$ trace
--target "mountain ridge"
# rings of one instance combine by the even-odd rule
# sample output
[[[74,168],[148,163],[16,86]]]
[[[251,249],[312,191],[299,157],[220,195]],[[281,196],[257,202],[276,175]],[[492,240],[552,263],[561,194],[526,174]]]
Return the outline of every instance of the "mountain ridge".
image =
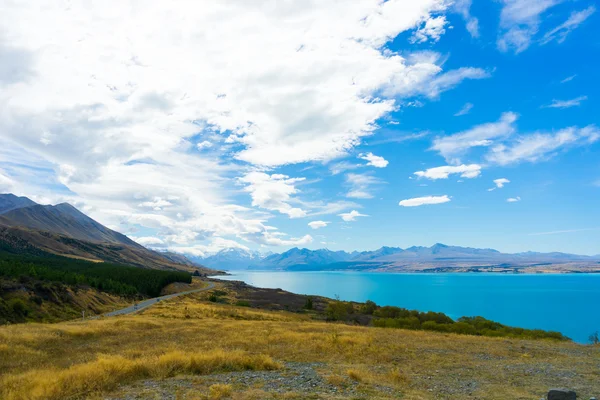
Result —
[[[80,211],[69,203],[62,203],[55,205],[40,205],[25,197],[19,197],[12,194],[0,194],[0,247],[13,252],[26,254],[47,253],[98,262],[108,262],[145,268],[175,270],[183,270],[191,272],[199,271],[205,274],[218,272],[205,268],[200,264],[191,261],[182,255],[164,254],[148,249],[122,234],[106,227]]]
[[[589,256],[556,252],[545,253],[537,252],[503,253],[495,249],[454,246],[437,243],[429,247],[423,246],[413,246],[405,248],[385,246],[371,251],[355,251],[351,252],[322,249],[313,250],[295,247],[284,252],[262,257],[244,258],[229,257],[226,264],[219,264],[219,254],[227,253],[234,256],[239,253],[226,248],[214,255],[195,259],[214,268],[237,270],[249,269],[254,270],[392,270],[400,271],[429,270],[444,270],[450,268],[466,268],[470,270],[493,267],[501,268],[546,266],[552,264],[575,264],[597,263],[600,267],[600,256]]]

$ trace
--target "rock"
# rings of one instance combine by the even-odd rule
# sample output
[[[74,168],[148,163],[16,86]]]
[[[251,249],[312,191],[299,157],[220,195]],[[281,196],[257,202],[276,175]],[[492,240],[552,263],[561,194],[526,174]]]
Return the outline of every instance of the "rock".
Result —
[[[551,389],[548,393],[547,399],[550,400],[576,400],[577,398],[576,394],[574,391],[567,389]]]

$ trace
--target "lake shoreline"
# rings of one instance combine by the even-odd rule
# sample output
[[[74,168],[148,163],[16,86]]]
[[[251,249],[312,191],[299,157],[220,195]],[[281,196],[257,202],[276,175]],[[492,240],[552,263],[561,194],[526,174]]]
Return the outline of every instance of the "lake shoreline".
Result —
[[[577,343],[586,343],[590,334],[600,329],[600,311],[594,308],[595,300],[600,297],[600,274],[589,273],[535,274],[461,273],[412,273],[344,271],[307,271],[293,272],[271,271],[229,271],[231,275],[212,278],[224,281],[240,281],[257,288],[278,289],[307,296],[319,296],[331,299],[339,297],[343,301],[362,302],[371,300],[381,305],[395,306],[413,310],[441,312],[454,319],[464,316],[480,316],[510,326],[561,332]]]

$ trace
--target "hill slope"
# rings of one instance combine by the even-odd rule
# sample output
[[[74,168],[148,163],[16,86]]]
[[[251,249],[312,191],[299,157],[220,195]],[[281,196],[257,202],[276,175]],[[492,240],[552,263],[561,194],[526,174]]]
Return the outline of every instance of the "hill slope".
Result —
[[[15,253],[28,254],[36,254],[40,251],[60,255],[94,261],[102,261],[146,268],[175,270],[198,271],[202,274],[212,274],[217,272],[194,263],[181,256],[164,255],[146,248],[123,235],[104,226],[78,210],[70,204],[62,203],[55,206],[49,205],[39,205],[24,197],[20,198],[11,194],[0,194],[0,203],[5,211],[0,216],[0,247],[4,247]]]

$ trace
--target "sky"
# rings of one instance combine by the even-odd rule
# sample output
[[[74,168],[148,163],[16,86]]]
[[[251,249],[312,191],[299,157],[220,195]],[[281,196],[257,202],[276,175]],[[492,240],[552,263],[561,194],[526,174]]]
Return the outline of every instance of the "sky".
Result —
[[[591,255],[600,253],[600,75],[600,40],[598,7],[590,0],[458,0],[266,1],[87,1],[1,0],[0,13],[0,191],[27,196],[41,204],[71,203],[93,218],[147,246],[203,256],[227,248],[280,252],[292,247],[368,250],[380,247],[443,244],[497,249],[504,252],[559,251]]]

